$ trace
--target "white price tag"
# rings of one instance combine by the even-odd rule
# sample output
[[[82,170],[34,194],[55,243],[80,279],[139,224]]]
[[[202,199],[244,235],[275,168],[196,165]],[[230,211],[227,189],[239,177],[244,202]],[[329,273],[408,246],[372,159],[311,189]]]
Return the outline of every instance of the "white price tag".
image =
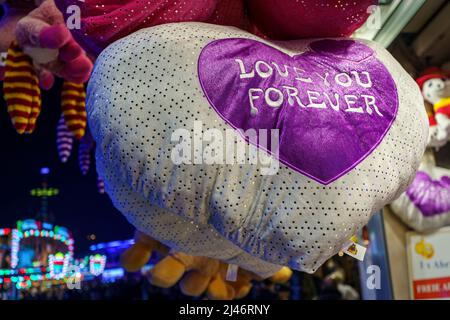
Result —
[[[226,276],[226,280],[229,281],[235,282],[237,280],[238,266],[233,264],[229,264],[228,267]]]

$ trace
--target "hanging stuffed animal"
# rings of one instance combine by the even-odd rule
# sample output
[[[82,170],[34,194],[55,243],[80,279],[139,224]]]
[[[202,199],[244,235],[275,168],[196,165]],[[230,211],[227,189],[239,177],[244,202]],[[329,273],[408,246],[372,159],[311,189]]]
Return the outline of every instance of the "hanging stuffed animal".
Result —
[[[167,230],[159,230],[158,220],[150,216],[145,225],[140,225],[140,211],[130,199],[132,193],[190,223],[215,229],[223,239],[262,261],[313,273],[327,259],[341,250],[351,236],[369,220],[371,215],[406,189],[418,166],[427,142],[428,129],[427,118],[416,83],[384,49],[373,43],[339,39],[307,40],[274,43],[236,29],[197,23],[177,23],[143,29],[109,46],[99,57],[89,84],[87,106],[91,130],[97,144],[97,167],[115,204],[138,229],[167,244]],[[233,140],[232,145],[248,141],[266,162],[228,164],[204,155],[211,151],[211,135],[219,132]],[[191,254],[216,258],[219,253],[206,242],[203,254]],[[183,245],[184,253],[198,252],[198,243]],[[256,130],[256,140],[241,133],[252,129]],[[191,148],[205,151],[197,155],[190,155]],[[263,136],[267,129],[275,129],[273,136]],[[181,241],[170,241],[171,247],[176,250]],[[281,138],[270,145],[263,142],[276,140],[276,134]]]
[[[57,130],[57,146],[59,157],[62,163],[68,162],[67,161],[70,156],[72,150],[73,144],[73,135],[68,129],[64,119],[64,115],[62,114],[58,123]]]
[[[2,35],[0,42],[0,54],[4,60],[6,56],[6,51],[12,42],[16,41],[25,53],[33,58],[33,62],[42,88],[48,89],[53,85],[54,79],[53,74],[77,83],[85,82],[88,78],[93,65],[75,41],[66,27],[63,16],[54,4],[53,0],[0,0],[5,14],[0,21],[0,31]],[[0,81],[4,70],[0,68]]]
[[[53,0],[32,0],[12,1],[1,1],[5,13],[0,22],[0,31],[3,35],[0,41],[0,53],[2,57],[2,66],[0,66],[0,80],[5,77],[5,70],[9,70],[9,76],[4,79],[5,98],[12,121],[18,133],[32,133],[41,107],[41,92],[36,83],[38,78],[41,87],[45,89],[52,87],[54,80],[54,74],[77,83],[82,83],[88,79],[93,64],[86,56],[81,48],[75,41],[65,26],[63,16],[55,6]],[[9,56],[4,52],[9,48]]]
[[[56,7],[53,0],[36,0],[37,7],[19,20],[15,29],[15,35],[19,44],[33,59],[40,72],[48,75],[52,74],[72,82],[79,83],[83,83],[87,81],[92,67],[92,63],[81,48],[72,37],[69,30],[67,29],[63,15]]]

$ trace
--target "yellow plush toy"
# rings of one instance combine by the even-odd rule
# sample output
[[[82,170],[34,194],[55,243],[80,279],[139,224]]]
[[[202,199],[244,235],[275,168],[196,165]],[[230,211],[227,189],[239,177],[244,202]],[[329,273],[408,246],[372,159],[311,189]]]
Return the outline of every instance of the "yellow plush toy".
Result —
[[[133,272],[137,271],[149,261],[153,250],[165,255],[149,272],[148,277],[151,283],[156,286],[164,288],[173,287],[178,281],[180,284],[180,288],[183,293],[190,296],[199,296],[206,292],[209,299],[218,300],[224,300],[239,299],[244,297],[250,292],[252,285],[252,281],[263,280],[251,272],[239,268],[237,275],[236,281],[227,281],[226,276],[229,265],[218,260],[206,257],[193,256],[180,252],[171,252],[168,247],[140,232],[136,232],[135,240],[135,244],[122,254],[121,260],[122,264],[127,271]],[[269,279],[276,283],[287,282],[293,273],[289,268],[285,267]]]

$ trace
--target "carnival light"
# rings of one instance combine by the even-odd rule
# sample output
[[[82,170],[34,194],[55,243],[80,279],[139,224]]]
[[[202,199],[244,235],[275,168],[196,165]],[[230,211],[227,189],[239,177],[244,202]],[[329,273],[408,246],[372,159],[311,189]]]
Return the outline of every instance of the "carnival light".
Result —
[[[92,245],[88,248],[92,251],[96,251],[97,250],[111,248],[125,246],[123,247],[128,247],[134,244],[134,239],[130,239],[128,240],[118,241],[114,241],[107,243],[101,243],[94,245]]]
[[[68,269],[70,256],[67,253],[66,255],[60,252],[59,252],[54,255],[49,255],[48,259],[49,265],[50,274],[50,278],[55,279],[61,279],[65,277]]]
[[[111,269],[105,270],[102,274],[102,279],[105,281],[114,281],[115,279],[123,277],[125,272],[123,268],[113,268],[115,269]]]
[[[96,254],[89,257],[89,271],[92,275],[97,276],[98,276],[103,273],[105,267],[106,261],[106,256],[104,255]]]
[[[2,228],[4,229],[0,229],[0,236],[6,236],[10,234],[11,233],[11,229],[9,228]]]
[[[18,263],[18,253],[20,246],[20,239],[25,239],[31,237],[49,238],[64,243],[68,247],[68,251],[69,259],[73,257],[74,246],[73,245],[74,241],[68,229],[64,227],[58,226],[53,226],[52,224],[45,222],[41,222],[34,219],[28,219],[26,220],[17,222],[17,229],[12,230],[13,234],[12,239],[11,262],[11,266],[13,269],[17,267]],[[43,230],[44,227],[46,229],[51,228],[51,230]]]
[[[12,230],[12,234],[11,251],[11,266],[13,269],[17,267],[18,263],[18,255],[20,239],[19,235],[19,231],[17,229],[13,229],[15,230]]]

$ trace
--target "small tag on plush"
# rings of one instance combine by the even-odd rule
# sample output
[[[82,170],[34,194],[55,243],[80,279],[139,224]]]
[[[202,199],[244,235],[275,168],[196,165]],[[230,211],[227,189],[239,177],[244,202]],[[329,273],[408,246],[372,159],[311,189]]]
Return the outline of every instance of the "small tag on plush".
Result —
[[[229,281],[234,282],[237,280],[238,266],[233,264],[229,264],[228,267],[226,276],[226,280]]]
[[[348,255],[358,260],[363,261],[367,249],[365,247],[358,244],[356,242],[350,241],[344,248],[343,252]]]

